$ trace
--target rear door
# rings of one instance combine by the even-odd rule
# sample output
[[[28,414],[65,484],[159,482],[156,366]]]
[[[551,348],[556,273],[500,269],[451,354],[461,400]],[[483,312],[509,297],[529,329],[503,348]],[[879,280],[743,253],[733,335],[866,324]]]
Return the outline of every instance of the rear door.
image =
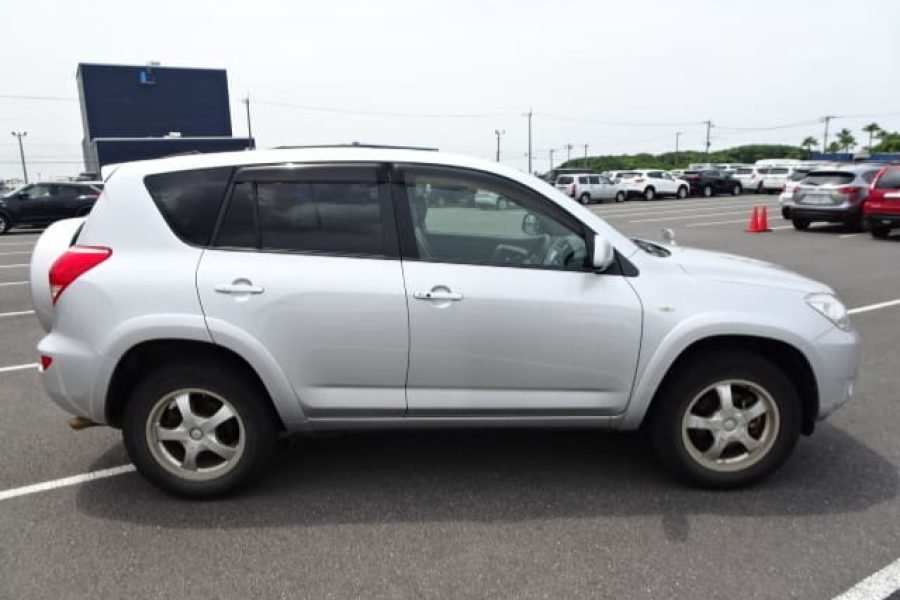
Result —
[[[400,416],[406,411],[405,390],[409,340],[406,298],[385,169],[375,164],[336,164],[308,166],[276,166],[245,168],[236,174],[210,248],[204,252],[196,277],[200,298],[213,338],[230,337],[269,356],[288,377],[308,417],[373,416]]]
[[[487,173],[447,167],[406,166],[395,192],[403,255],[403,270],[409,295],[410,357],[407,396],[411,416],[598,415],[619,413],[625,408],[631,389],[640,342],[642,311],[636,294],[621,274],[598,274],[586,267],[592,235],[575,218],[529,188]],[[430,207],[417,191],[425,186],[463,185],[478,193],[490,192],[506,198],[511,208],[501,211],[464,207]]]
[[[887,167],[879,176],[870,190],[865,208],[866,212],[889,214],[894,218],[884,224],[896,222],[900,215],[900,167]]]

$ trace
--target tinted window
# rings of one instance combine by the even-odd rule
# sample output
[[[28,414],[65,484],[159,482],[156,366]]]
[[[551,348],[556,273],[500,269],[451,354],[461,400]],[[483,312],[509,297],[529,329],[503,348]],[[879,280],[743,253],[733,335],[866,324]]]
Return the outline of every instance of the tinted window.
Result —
[[[802,181],[802,185],[811,185],[815,186],[824,185],[842,185],[851,183],[855,177],[851,172],[818,172],[807,174]]]
[[[600,182],[600,177],[598,176],[593,176],[589,177],[590,184],[599,184]]]
[[[900,169],[890,169],[884,173],[876,186],[877,188],[900,189]]]
[[[757,173],[761,175],[765,175],[769,173],[769,168],[758,168],[757,171]]]
[[[229,204],[220,226],[215,245],[220,246],[244,248],[254,248],[258,246],[258,238],[256,225],[255,204],[253,184],[248,182],[244,182],[235,185]]]
[[[578,178],[578,182],[582,184],[587,184],[588,182],[588,177],[587,177],[582,176]]]
[[[351,254],[384,255],[384,250],[379,185],[375,183],[323,183],[287,182],[287,183],[257,183],[257,193],[262,247],[266,249]]]
[[[565,185],[573,183],[573,177],[569,176],[562,176],[558,178],[557,177],[556,183],[558,184]]]
[[[788,173],[790,169],[784,168],[780,168],[776,167],[768,170],[768,174],[775,175],[784,175]]]
[[[653,178],[661,178],[662,176],[663,175],[659,172],[649,172],[647,175],[648,177]]]
[[[866,183],[872,183],[877,175],[878,171],[874,170],[870,171],[863,172],[860,176]]]
[[[736,170],[736,174],[743,175],[748,175],[753,173],[752,169],[748,168],[739,168]]]
[[[207,245],[231,174],[231,167],[173,172],[147,176],[144,181],[149,193],[169,226],[178,237],[189,243],[200,245]]]

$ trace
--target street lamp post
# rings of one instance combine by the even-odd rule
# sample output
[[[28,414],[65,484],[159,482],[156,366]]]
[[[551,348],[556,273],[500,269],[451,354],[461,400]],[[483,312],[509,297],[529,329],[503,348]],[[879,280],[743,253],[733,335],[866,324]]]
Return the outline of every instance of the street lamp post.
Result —
[[[14,131],[10,133],[17,138],[20,152],[21,165],[22,165],[24,181],[26,185],[28,182],[28,177],[25,160],[23,146],[22,138],[27,136],[27,131],[23,131],[19,132]]]
[[[505,134],[505,130],[495,130],[496,140],[496,160],[499,164],[501,155],[500,151],[501,145],[501,137]]]

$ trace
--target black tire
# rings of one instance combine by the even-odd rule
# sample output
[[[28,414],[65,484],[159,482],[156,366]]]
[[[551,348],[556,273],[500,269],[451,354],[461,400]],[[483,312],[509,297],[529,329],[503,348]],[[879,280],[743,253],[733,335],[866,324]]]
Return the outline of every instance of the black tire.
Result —
[[[274,449],[277,433],[276,418],[267,394],[258,384],[234,369],[210,360],[197,360],[165,365],[149,373],[137,384],[126,404],[122,426],[125,446],[132,461],[144,476],[163,490],[178,496],[197,499],[221,497],[233,493],[257,477],[268,463]],[[205,390],[226,399],[237,414],[243,427],[243,448],[232,466],[219,477],[197,481],[172,473],[173,466],[166,468],[154,454],[147,435],[148,423],[157,404],[168,395],[186,389]]]
[[[579,201],[582,205],[586,205],[590,204],[591,200],[591,198],[590,194],[585,192],[579,197]]]
[[[615,202],[617,203],[621,203],[625,201],[626,199],[626,195],[624,192],[620,191],[616,194],[615,198]]]
[[[794,217],[790,220],[792,220],[793,227],[797,230],[804,231],[808,229],[811,222],[808,220]]]
[[[734,196],[738,196],[742,194],[742,188],[740,184],[736,185],[732,188],[732,195]]]
[[[651,187],[647,187],[643,193],[643,199],[647,201],[655,200],[656,195],[655,188]]]
[[[871,236],[876,239],[888,239],[890,232],[890,228],[881,226],[872,226],[870,230]]]
[[[678,189],[677,194],[676,194],[678,199],[685,199],[688,195],[688,188],[684,186],[680,186]]]
[[[0,234],[4,234],[9,230],[11,226],[11,222],[8,216],[4,213],[0,212]]]
[[[707,198],[712,197],[713,195],[713,191],[711,186],[708,185],[703,187],[702,191],[702,195]]]
[[[691,358],[667,379],[657,396],[649,424],[649,431],[654,449],[664,466],[686,483],[705,488],[726,489],[748,486],[770,474],[783,464],[793,451],[801,432],[802,410],[800,400],[795,387],[783,371],[765,358],[753,352],[736,350]],[[710,386],[726,380],[743,380],[760,387],[768,393],[777,409],[779,425],[773,434],[773,440],[764,453],[744,469],[729,471],[716,471],[702,464],[692,457],[682,430],[683,419],[693,400]]]

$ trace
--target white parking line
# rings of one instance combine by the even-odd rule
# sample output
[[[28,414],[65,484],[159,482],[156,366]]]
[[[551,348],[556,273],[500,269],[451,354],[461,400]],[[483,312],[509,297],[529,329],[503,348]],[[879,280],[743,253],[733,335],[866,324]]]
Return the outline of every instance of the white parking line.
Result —
[[[883,600],[900,590],[900,558],[863,580],[842,594],[834,598],[834,600]]]
[[[696,219],[699,217],[708,217],[723,216],[741,214],[749,214],[745,209],[740,211],[732,211],[728,212],[712,213],[701,215],[695,215],[664,217],[645,219],[630,220],[629,223],[642,223],[675,220]]]
[[[793,229],[793,225],[785,225],[781,226],[771,227],[772,231],[776,230]]]
[[[96,480],[133,472],[137,469],[131,464],[114,467],[90,472],[63,478],[6,490],[0,491],[0,501],[23,496],[76,485]]]
[[[0,265],[0,268],[21,268],[30,266],[29,263],[22,263],[18,264]]]
[[[751,206],[755,204],[767,204],[778,205],[770,199],[762,200],[751,200],[747,199],[739,201],[727,201],[719,200],[715,201],[689,202],[673,200],[672,201],[666,200],[662,201],[644,202],[628,206],[618,205],[595,205],[591,208],[599,208],[603,213],[616,214],[634,211],[653,211],[663,207],[667,209],[680,207],[684,210],[702,210],[708,208],[714,208],[744,206]]]
[[[39,365],[36,363],[27,363],[29,364],[11,365],[13,366],[0,367],[0,373],[10,372],[31,369],[37,369]]]
[[[0,282],[0,287],[5,286],[25,285],[29,283],[28,281],[15,281],[13,282]]]
[[[12,312],[0,313],[0,318],[14,317],[18,316],[34,314],[35,310],[26,310],[24,311],[18,311]]]
[[[0,252],[0,256],[13,255],[26,255],[31,254],[31,250],[27,250],[29,251],[18,251],[4,252]]]
[[[12,242],[4,242],[0,243],[0,246],[12,246],[31,245],[33,241],[35,241],[37,240],[32,240],[32,241]]]
[[[857,314],[900,305],[900,299],[892,300],[851,309],[847,310],[848,314]]]
[[[739,220],[732,220],[722,221],[706,222],[687,224],[686,223],[685,227],[699,227],[720,225],[725,224],[746,223],[748,219],[741,219]]]

